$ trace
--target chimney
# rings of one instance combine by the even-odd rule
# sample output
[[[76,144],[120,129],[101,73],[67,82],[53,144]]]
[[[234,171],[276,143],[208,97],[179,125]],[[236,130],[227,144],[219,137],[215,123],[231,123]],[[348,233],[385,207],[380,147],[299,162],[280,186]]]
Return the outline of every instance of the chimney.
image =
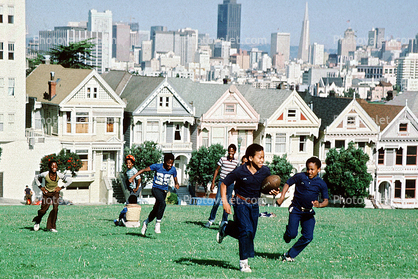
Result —
[[[56,87],[57,83],[58,82],[50,80],[52,81],[48,81],[49,89],[49,100],[51,100],[55,97],[56,93]]]

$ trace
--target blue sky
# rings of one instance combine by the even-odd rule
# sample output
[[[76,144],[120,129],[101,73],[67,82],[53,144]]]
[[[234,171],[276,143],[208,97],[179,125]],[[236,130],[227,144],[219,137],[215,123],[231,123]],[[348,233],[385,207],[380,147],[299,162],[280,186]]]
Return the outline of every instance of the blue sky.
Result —
[[[141,30],[149,30],[151,25],[166,25],[169,31],[188,27],[199,30],[199,33],[209,33],[211,38],[216,37],[217,13],[217,6],[223,0],[149,0],[145,1],[109,0],[26,0],[26,16],[29,35],[37,35],[39,30],[52,30],[54,26],[64,26],[70,21],[80,21],[88,19],[88,10],[93,9],[100,11],[110,9],[113,14],[113,21],[132,22],[138,22]],[[385,27],[385,37],[399,38],[404,44],[418,33],[418,1],[414,0],[385,1],[369,0],[317,0],[308,2],[309,8],[310,31],[311,43],[317,42],[324,45],[328,48],[336,48],[338,39],[349,26],[356,31],[358,39],[367,41],[367,32],[374,27]],[[236,0],[242,4],[241,27],[241,39],[249,42],[266,41],[270,43],[271,32],[285,32],[291,34],[291,45],[298,46],[306,0]]]

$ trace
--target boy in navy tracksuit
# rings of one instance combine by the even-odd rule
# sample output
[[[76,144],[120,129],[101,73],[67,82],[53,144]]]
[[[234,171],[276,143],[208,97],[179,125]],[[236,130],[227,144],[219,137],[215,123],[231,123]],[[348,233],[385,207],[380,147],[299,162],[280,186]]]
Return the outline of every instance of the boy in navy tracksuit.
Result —
[[[302,232],[301,230],[302,235],[294,245],[290,248],[288,252],[282,255],[282,261],[294,261],[294,258],[312,241],[315,222],[313,207],[326,207],[328,204],[328,191],[326,183],[321,178],[317,176],[320,171],[321,163],[319,159],[315,157],[311,157],[306,162],[306,167],[307,171],[304,173],[299,173],[290,178],[284,186],[281,196],[276,202],[279,206],[283,203],[285,195],[290,186],[296,183],[294,196],[291,204],[289,208],[289,220],[283,238],[287,244],[288,243],[297,236],[299,224],[301,224]],[[319,193],[321,193],[324,202],[318,203],[318,197]]]
[[[263,165],[264,161],[264,154],[263,147],[257,144],[251,144],[246,151],[246,155],[248,162],[238,167],[226,176],[221,185],[221,193],[224,211],[231,215],[231,208],[227,200],[227,186],[235,181],[233,204],[234,208],[234,220],[223,224],[219,229],[217,236],[218,243],[221,243],[225,236],[229,235],[239,240],[240,271],[245,272],[251,272],[251,268],[248,264],[248,258],[254,258],[254,239],[257,228],[259,213],[259,207],[258,200],[260,196],[260,191],[263,180],[270,175],[270,169]],[[272,190],[270,193],[276,195],[280,192]]]

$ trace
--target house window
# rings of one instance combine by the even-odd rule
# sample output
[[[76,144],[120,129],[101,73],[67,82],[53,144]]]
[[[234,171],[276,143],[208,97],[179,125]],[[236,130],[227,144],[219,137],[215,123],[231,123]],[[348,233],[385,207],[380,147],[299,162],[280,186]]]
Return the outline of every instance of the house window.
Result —
[[[3,60],[4,58],[4,53],[3,55],[4,51],[4,43],[2,42],[0,42],[0,60]]]
[[[76,133],[88,133],[89,131],[89,113],[87,112],[77,112],[76,115]]]
[[[407,132],[408,128],[408,123],[400,123],[399,126],[399,132]]]
[[[379,165],[383,165],[384,163],[384,149],[382,148],[381,147],[378,151],[378,163]]]
[[[87,98],[91,98],[91,89],[89,86],[87,89]]]
[[[404,149],[400,148],[396,150],[396,165],[402,165],[403,163],[403,150]]]
[[[204,129],[203,129],[201,133],[202,135],[202,146],[207,147],[209,146],[209,135],[208,130]]]
[[[408,146],[407,149],[407,156],[406,160],[407,160],[406,164],[409,165],[416,165],[417,161],[417,146]]]
[[[150,141],[159,142],[159,122],[157,121],[148,121],[147,124],[147,132],[146,136],[147,138],[146,140]]]
[[[0,114],[0,131],[3,131],[4,129],[4,123],[3,116],[4,118],[3,114]]]
[[[174,140],[177,141],[181,141],[181,128],[180,124],[176,124],[176,127],[174,135]]]
[[[344,148],[345,146],[345,140],[336,140],[335,143],[335,148]]]
[[[8,17],[8,22],[9,24],[13,24],[14,22],[14,8],[13,6],[9,6],[8,9],[9,10]]]
[[[137,143],[141,143],[142,141],[142,123],[138,121],[135,126],[135,142]]]
[[[330,149],[331,147],[331,142],[327,141],[324,143],[325,150],[326,149]]]
[[[223,128],[213,128],[212,131],[212,144],[219,144],[224,145],[225,139],[225,128],[221,127]]]
[[[294,118],[292,119],[296,118],[296,110],[294,109],[290,109],[289,108],[287,117],[290,118]]]
[[[106,120],[106,132],[109,133],[113,133],[114,131],[114,117],[107,117]]]
[[[9,83],[8,90],[8,95],[10,96],[14,96],[15,92],[15,78],[10,78],[8,79]]]
[[[405,198],[415,198],[416,184],[416,180],[406,180],[405,191]]]
[[[80,160],[82,163],[82,168],[81,166],[80,171],[87,171],[89,169],[88,166],[89,165],[88,160],[88,150],[76,150],[77,155],[79,156]]]
[[[306,152],[306,138],[308,137],[304,136],[300,136],[299,145],[299,152]]]
[[[8,116],[8,125],[13,125],[15,121],[15,114],[13,113],[9,113]]]
[[[396,182],[395,180],[395,190],[394,197],[397,198],[401,198],[401,183],[398,179]]]
[[[8,59],[10,60],[14,60],[14,50],[15,48],[14,43],[9,42],[8,45]]]
[[[286,149],[286,134],[284,133],[278,133],[276,134],[275,143],[275,152],[278,153],[285,153]]]
[[[356,117],[354,116],[348,116],[347,119],[347,126],[352,126],[350,127],[356,126]]]
[[[271,153],[272,149],[272,140],[271,135],[267,134],[265,140],[265,151],[269,153]]]
[[[364,152],[365,150],[366,143],[364,142],[358,142],[358,148],[363,150]]]
[[[160,96],[159,99],[159,107],[164,108],[169,108],[170,106],[170,97],[168,96]]]
[[[95,87],[93,89],[93,98],[97,98],[97,95],[98,89],[99,88]]]
[[[4,6],[0,5],[0,23],[3,23],[3,7]]]
[[[71,133],[72,131],[71,116],[71,112],[66,112],[66,131],[67,133]]]
[[[170,97],[165,97],[165,106],[168,107],[169,107],[170,103]]]
[[[236,105],[234,104],[225,104],[225,114],[236,114]]]

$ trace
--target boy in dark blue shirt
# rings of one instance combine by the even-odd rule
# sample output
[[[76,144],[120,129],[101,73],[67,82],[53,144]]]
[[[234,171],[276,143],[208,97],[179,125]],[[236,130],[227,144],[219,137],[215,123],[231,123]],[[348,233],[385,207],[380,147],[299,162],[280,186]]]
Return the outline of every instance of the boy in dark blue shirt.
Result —
[[[263,165],[264,161],[264,154],[263,147],[257,144],[251,144],[246,151],[246,155],[248,162],[238,167],[226,176],[221,185],[221,194],[224,211],[231,215],[231,208],[227,200],[227,186],[235,182],[234,190],[236,196],[232,199],[234,208],[234,220],[224,224],[220,227],[217,236],[218,243],[221,243],[225,236],[229,235],[239,240],[240,271],[245,272],[251,272],[251,268],[248,264],[248,258],[254,257],[254,239],[257,228],[259,213],[259,209],[258,198],[259,200],[262,182],[266,177],[270,175],[270,169]],[[272,191],[271,194],[277,195],[279,191]]]
[[[276,202],[279,206],[283,203],[285,195],[291,185],[296,184],[293,200],[289,208],[289,220],[283,238],[287,244],[288,243],[297,236],[299,224],[301,224],[302,231],[302,235],[294,245],[290,248],[288,252],[282,255],[282,260],[293,262],[295,257],[313,240],[313,234],[315,223],[314,212],[313,207],[326,207],[328,204],[328,191],[326,183],[321,178],[317,176],[320,171],[321,163],[319,159],[315,157],[311,157],[306,162],[306,173],[299,173],[290,178],[285,184],[280,198]],[[324,202],[319,203],[318,200],[319,193],[321,193]]]

